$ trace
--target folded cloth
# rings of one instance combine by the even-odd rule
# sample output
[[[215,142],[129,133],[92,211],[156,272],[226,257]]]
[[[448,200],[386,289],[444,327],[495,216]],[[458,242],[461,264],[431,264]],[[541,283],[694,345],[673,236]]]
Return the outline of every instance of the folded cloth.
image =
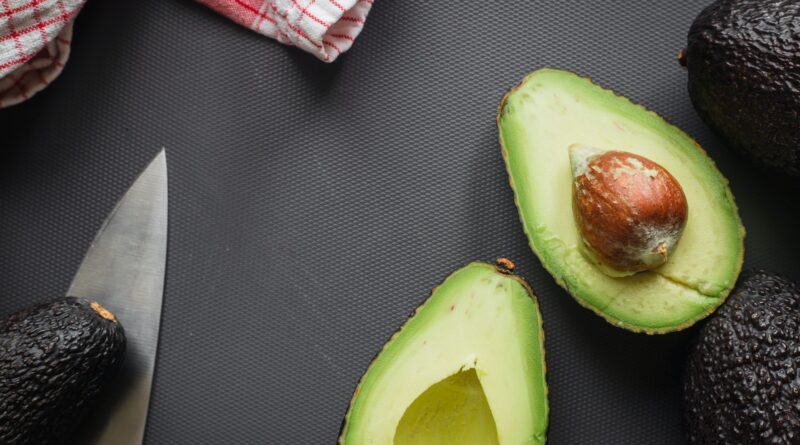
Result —
[[[44,88],[60,74],[69,56],[74,17],[86,0],[0,0],[0,108],[16,104],[29,98]],[[197,0],[242,25],[285,44],[299,47],[326,62],[332,62],[342,53],[349,49],[360,32],[374,0]]]
[[[41,90],[59,75],[69,55],[73,19],[82,6],[85,0],[0,0],[0,107],[12,105],[25,100]]]
[[[332,62],[342,53],[349,49],[360,32],[374,0],[197,0],[241,25],[286,44],[296,46],[313,54],[322,61]]]

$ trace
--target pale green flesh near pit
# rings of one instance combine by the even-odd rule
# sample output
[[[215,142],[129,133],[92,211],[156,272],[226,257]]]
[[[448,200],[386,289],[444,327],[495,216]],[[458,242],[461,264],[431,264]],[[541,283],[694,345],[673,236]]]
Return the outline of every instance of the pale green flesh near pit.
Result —
[[[668,124],[655,114],[572,73],[544,68],[533,73],[505,98],[498,115],[499,136],[522,222],[533,249],[560,285],[580,302],[619,326],[636,331],[656,333],[673,331],[690,325],[713,311],[726,297],[735,283],[742,264],[744,231],[726,181],[700,147],[679,129]],[[572,211],[572,180],[568,149],[573,144],[632,152],[651,159],[668,170],[682,186],[688,202],[689,216],[683,235],[667,264],[653,271],[642,272],[630,277],[611,278],[590,263],[578,250],[580,241]]]
[[[473,368],[453,375],[432,386],[416,399],[406,411],[399,423],[395,433],[394,445],[446,444],[474,444],[497,445],[498,441],[496,426],[492,413],[476,372]]]
[[[453,273],[415,313],[385,346],[369,367],[357,388],[345,421],[340,440],[341,445],[406,445],[461,444],[465,445],[518,444],[544,444],[548,413],[541,325],[538,308],[527,287],[520,279],[504,274],[487,264],[473,263]]]

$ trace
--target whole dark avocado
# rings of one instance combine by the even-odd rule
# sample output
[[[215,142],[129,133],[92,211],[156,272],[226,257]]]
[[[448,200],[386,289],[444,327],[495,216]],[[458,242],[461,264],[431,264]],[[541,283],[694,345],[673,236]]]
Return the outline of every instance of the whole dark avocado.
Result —
[[[69,437],[96,397],[122,363],[126,344],[123,328],[111,313],[95,302],[71,297],[62,297],[21,311],[0,322],[0,445],[43,445],[69,442]]]
[[[800,293],[796,285],[780,277],[761,271],[745,273],[726,302],[703,327],[689,357],[686,379],[684,383],[685,418],[689,444],[800,444],[800,320]]]
[[[688,46],[679,59],[687,67],[689,92],[694,105],[702,119],[735,149],[794,182],[800,178],[800,2],[796,0],[718,0],[701,12],[692,25],[688,35]]]

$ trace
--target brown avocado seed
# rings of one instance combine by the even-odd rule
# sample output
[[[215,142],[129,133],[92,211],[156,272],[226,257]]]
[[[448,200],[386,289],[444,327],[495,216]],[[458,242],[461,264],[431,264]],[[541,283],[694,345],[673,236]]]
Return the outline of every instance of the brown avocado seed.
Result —
[[[573,179],[573,212],[582,241],[582,252],[605,273],[615,277],[632,275],[637,272],[656,268],[666,263],[673,252],[683,232],[687,219],[688,207],[685,195],[679,183],[665,168],[644,157],[623,151],[604,151],[590,147],[572,145],[569,150]]]

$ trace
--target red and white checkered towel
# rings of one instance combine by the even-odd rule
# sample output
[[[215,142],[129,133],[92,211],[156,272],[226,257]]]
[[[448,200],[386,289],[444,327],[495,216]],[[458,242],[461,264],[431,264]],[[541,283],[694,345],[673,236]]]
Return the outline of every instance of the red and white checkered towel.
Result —
[[[360,32],[374,0],[197,0],[240,24],[269,37],[276,39],[282,43],[299,47],[313,54],[324,62],[332,62],[343,52],[349,49]]]
[[[12,105],[27,99],[43,88],[59,75],[69,55],[73,19],[83,4],[85,0],[0,0],[0,107]]]
[[[86,0],[0,0],[0,107],[9,106],[26,100],[52,82],[60,73],[69,56],[73,20]],[[240,24],[283,43],[304,49],[325,62],[331,62],[350,47],[361,30],[374,0],[197,0]]]

